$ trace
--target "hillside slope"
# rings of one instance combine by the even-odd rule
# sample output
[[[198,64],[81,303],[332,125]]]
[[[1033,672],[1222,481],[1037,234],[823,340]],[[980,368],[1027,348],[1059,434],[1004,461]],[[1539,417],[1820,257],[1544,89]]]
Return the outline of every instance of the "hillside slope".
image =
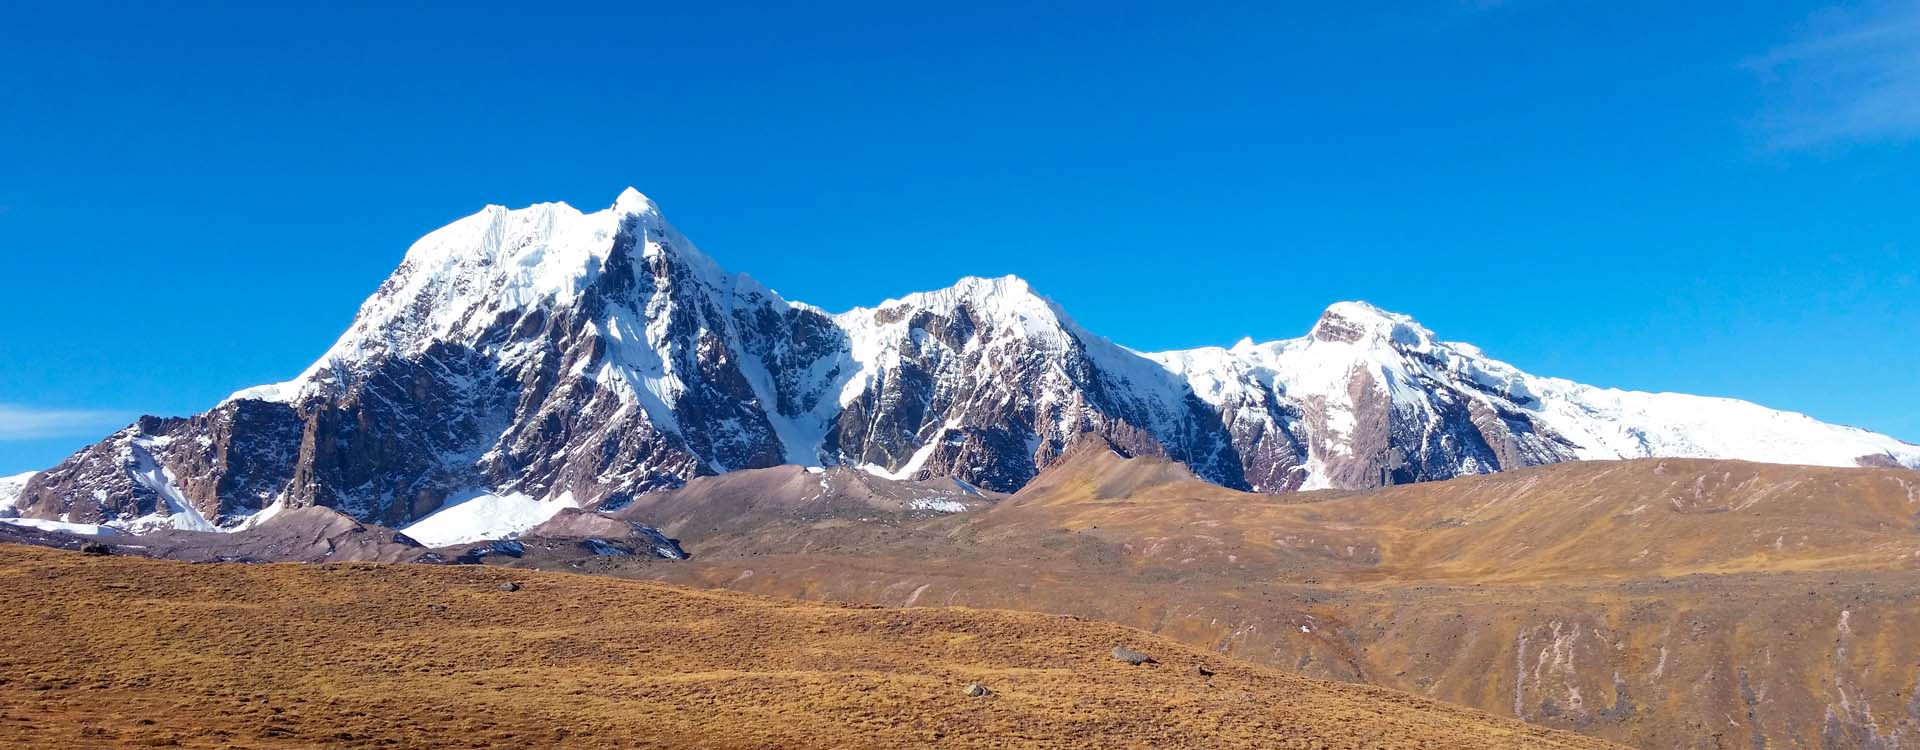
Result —
[[[1838,469],[1679,459],[1574,463],[1363,492],[1242,493],[1197,481],[1173,464],[1081,448],[1015,495],[982,512],[896,524],[797,519],[715,534],[690,526],[684,537],[694,564],[594,567],[622,574],[789,596],[893,605],[958,605],[1038,610],[1121,623],[1301,674],[1381,685],[1648,748],[1776,747],[1887,748],[1920,741],[1920,644],[1908,623],[1920,621],[1920,473],[1890,469]]]
[[[31,604],[0,607],[0,631],[10,635],[0,662],[0,744],[9,747],[561,747],[936,747],[1607,748],[1616,746],[1389,691],[1299,678],[1116,626],[1032,614],[962,609],[879,610],[830,606],[583,576],[417,565],[196,565],[0,545],[0,600]],[[1146,651],[1161,663],[1133,668],[1107,656],[1121,643]],[[980,698],[962,692],[976,681],[993,692]]]

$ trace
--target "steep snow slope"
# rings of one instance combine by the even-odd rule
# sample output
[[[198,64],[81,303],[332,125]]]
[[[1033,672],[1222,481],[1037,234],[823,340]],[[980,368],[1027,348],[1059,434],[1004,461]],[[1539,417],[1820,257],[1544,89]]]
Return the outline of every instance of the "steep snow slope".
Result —
[[[26,472],[15,476],[0,477],[0,517],[7,516],[13,507],[28,482],[37,472]]]
[[[783,298],[746,276],[726,272],[670,225],[652,201],[628,188],[606,209],[585,213],[559,202],[513,210],[493,205],[420,238],[330,349],[292,381],[244,390],[195,418],[144,419],[10,490],[18,516],[123,528],[232,529],[267,508],[330,507],[367,522],[460,541],[512,532],[566,507],[621,506],[637,494],[681,486],[694,477],[783,464],[860,467],[879,477],[950,477],[993,491],[1015,491],[1087,432],[1125,453],[1178,459],[1209,482],[1262,491],[1396,484],[1578,459],[1685,455],[1801,463],[1920,466],[1920,447],[1737,401],[1605,390],[1526,374],[1465,344],[1443,342],[1410,318],[1355,302],[1334,304],[1301,339],[1153,354],[1134,352],[1088,331],[1019,278],[976,279],[834,315]]]

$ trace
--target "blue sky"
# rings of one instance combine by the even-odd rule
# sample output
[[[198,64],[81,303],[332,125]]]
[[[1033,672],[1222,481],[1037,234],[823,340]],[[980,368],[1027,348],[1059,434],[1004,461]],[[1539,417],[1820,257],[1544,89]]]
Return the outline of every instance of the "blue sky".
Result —
[[[1531,371],[1603,385],[1733,396],[1920,441],[1920,3],[1433,2],[1418,3],[955,4],[763,5],[352,7],[47,3],[10,8],[0,41],[0,474],[44,467],[139,413],[194,414],[243,386],[289,378],[327,347],[416,236],[489,203],[606,205],[629,183],[658,200],[670,218],[718,260],[795,298],[838,310],[974,275],[1021,274],[1092,329],[1133,348],[1160,349],[1296,336],[1333,300],[1367,299]]]

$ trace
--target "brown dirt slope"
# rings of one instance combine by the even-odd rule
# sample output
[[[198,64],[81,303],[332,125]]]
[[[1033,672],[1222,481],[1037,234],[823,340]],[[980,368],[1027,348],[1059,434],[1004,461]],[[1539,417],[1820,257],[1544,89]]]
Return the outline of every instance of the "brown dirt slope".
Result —
[[[670,536],[696,535],[704,537],[755,530],[770,522],[785,519],[859,519],[863,521],[899,522],[942,515],[928,506],[945,506],[978,510],[989,507],[1005,495],[963,487],[951,479],[887,480],[845,466],[813,471],[799,466],[786,465],[760,469],[744,469],[713,476],[693,478],[682,488],[641,495],[619,509],[601,509],[617,517],[642,520]]]
[[[393,529],[364,523],[328,507],[313,506],[282,511],[254,527],[234,532],[166,531],[134,537],[110,537],[103,540],[124,552],[146,556],[198,562],[337,562],[360,561],[397,562],[438,562],[439,555]]]
[[[487,568],[358,563],[318,565],[201,565],[0,545],[0,629],[9,639],[0,656],[0,746],[19,747],[373,748],[378,747],[1156,747],[1395,748],[1598,748],[1615,746],[1378,688],[1321,682],[1247,664],[1123,627],[1053,616],[985,610],[852,608],[685,589],[655,583]],[[1107,656],[1117,643],[1157,656],[1160,665],[1132,668]],[[976,681],[993,690],[985,698],[962,695]],[[509,579],[522,584],[516,592],[496,588]]]

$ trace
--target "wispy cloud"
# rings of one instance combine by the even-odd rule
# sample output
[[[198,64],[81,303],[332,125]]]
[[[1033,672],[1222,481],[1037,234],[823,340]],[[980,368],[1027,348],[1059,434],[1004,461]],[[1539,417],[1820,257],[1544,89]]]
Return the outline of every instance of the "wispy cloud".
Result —
[[[1878,142],[1899,142],[1920,138],[1920,0],[1882,0],[1852,7],[1830,9],[1812,18],[1800,38],[1748,61],[1747,67],[1761,76],[1773,100],[1760,123],[1773,147],[1781,149],[1819,148]]]
[[[125,425],[130,419],[129,415],[120,411],[49,409],[0,403],[0,441],[12,441],[95,435],[104,433]]]

